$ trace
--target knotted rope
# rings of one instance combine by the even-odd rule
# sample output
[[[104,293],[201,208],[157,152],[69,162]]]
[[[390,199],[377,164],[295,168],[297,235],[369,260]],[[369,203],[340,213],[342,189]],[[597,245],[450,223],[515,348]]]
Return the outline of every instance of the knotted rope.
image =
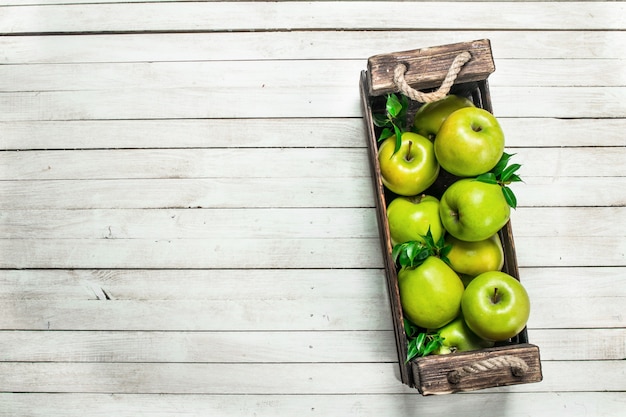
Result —
[[[458,384],[462,378],[467,376],[485,371],[510,367],[513,375],[519,377],[523,376],[527,372],[529,368],[525,361],[515,356],[505,355],[480,361],[450,371],[447,376],[448,381],[452,384]]]
[[[451,65],[440,87],[435,91],[428,93],[424,93],[414,89],[407,83],[404,76],[408,68],[403,64],[399,64],[395,67],[393,79],[394,83],[401,93],[415,101],[423,103],[427,103],[439,100],[447,96],[462,67],[472,58],[470,52],[463,52],[456,56]]]

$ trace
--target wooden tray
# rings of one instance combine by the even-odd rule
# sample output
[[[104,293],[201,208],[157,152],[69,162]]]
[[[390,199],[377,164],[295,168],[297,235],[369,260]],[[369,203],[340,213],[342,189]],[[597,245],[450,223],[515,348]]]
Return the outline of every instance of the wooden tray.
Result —
[[[478,107],[493,112],[487,79],[490,74],[495,71],[489,39],[373,56],[369,58],[367,71],[361,71],[360,88],[376,202],[377,215],[396,339],[401,381],[405,384],[415,388],[423,395],[440,394],[475,390],[498,386],[538,382],[542,380],[539,347],[529,344],[526,328],[512,339],[499,343],[494,347],[478,351],[428,356],[414,359],[405,364],[408,341],[405,331],[397,278],[397,269],[392,257],[392,248],[386,210],[389,202],[397,196],[383,186],[377,155],[379,133],[373,122],[373,114],[384,112],[387,93],[399,92],[393,80],[394,69],[399,64],[404,64],[407,69],[405,79],[412,88],[426,93],[439,87],[444,79],[454,59],[462,52],[469,52],[472,58],[464,64],[457,76],[449,93],[467,96]],[[505,255],[503,271],[520,280],[511,224],[510,220],[499,232]],[[440,198],[446,188],[458,179],[442,169],[438,179],[425,193]],[[490,364],[499,363],[525,364],[523,372],[515,366],[494,367]],[[409,118],[422,103],[412,101]],[[473,369],[494,368],[478,372],[469,372]]]

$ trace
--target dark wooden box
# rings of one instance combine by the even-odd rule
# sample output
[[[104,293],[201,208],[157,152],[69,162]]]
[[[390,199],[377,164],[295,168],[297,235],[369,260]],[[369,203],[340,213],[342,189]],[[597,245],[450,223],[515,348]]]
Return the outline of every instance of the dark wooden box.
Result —
[[[401,381],[405,384],[415,388],[423,395],[442,394],[508,385],[538,382],[542,380],[541,366],[538,347],[529,343],[526,329],[512,339],[499,343],[494,347],[471,352],[455,353],[447,355],[432,355],[414,359],[405,364],[408,341],[405,331],[397,279],[397,269],[392,257],[392,248],[386,210],[388,203],[396,196],[383,185],[377,156],[379,131],[373,123],[373,114],[384,112],[387,93],[399,92],[393,80],[394,67],[398,64],[403,64],[408,68],[405,74],[405,81],[414,89],[426,92],[437,89],[444,79],[455,57],[465,50],[471,54],[471,59],[464,64],[453,84],[449,93],[462,95],[471,99],[477,107],[493,112],[487,78],[495,70],[489,39],[373,56],[369,58],[367,71],[361,71],[360,90],[365,122],[376,202],[377,215],[396,339]],[[504,271],[519,280],[519,275],[512,229],[510,222],[499,232],[505,255]],[[442,170],[437,180],[425,193],[440,198],[444,190],[458,178]],[[521,361],[524,365],[524,371],[520,371],[514,366],[493,367],[496,362],[516,363]],[[422,104],[412,101],[409,116]],[[478,372],[468,372],[476,368],[488,369]]]

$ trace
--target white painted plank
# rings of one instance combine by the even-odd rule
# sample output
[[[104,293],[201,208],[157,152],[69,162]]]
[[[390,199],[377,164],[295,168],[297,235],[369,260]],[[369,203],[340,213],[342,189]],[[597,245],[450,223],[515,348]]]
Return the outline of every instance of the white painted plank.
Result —
[[[344,182],[329,178],[312,177],[308,178],[255,178],[245,179],[235,178],[144,180],[92,180],[8,181],[0,182],[0,195],[5,196],[0,201],[0,207],[4,209],[97,208],[246,208],[263,207],[268,208],[283,207],[374,207],[372,179],[364,177],[350,179],[348,188]]]
[[[107,300],[93,301],[2,301],[4,314],[0,319],[0,330],[114,330],[133,331],[138,330],[161,331],[289,331],[392,330],[391,311],[387,297],[375,299],[363,299],[355,298],[343,300],[331,299],[268,300],[152,301],[148,300],[134,301]],[[576,328],[624,328],[623,306],[625,301],[624,297],[603,296],[599,297],[571,297],[547,296],[540,290],[535,290],[527,285],[532,302],[532,310],[528,325],[529,329]]]
[[[82,91],[59,91],[0,93],[1,121],[111,119],[197,118],[312,117],[362,117],[362,109],[356,87],[352,85],[342,85],[327,89],[319,85],[306,84],[289,87],[266,87],[260,85],[253,89],[234,86],[161,89],[139,89]],[[594,118],[623,117],[626,98],[626,87],[499,87],[491,90],[495,116],[500,117]],[[355,73],[355,84],[359,78]]]
[[[238,62],[226,61],[155,62],[145,63],[103,63],[7,65],[0,66],[0,92],[107,90],[134,88],[160,88],[215,87],[231,85],[253,89],[260,87],[292,87],[314,82],[322,88],[332,88],[353,84],[362,70],[367,70],[367,62],[363,60],[279,60]],[[491,88],[510,86],[515,87],[532,86],[618,87],[626,85],[626,76],[622,69],[626,64],[625,59],[503,59],[497,60],[497,71],[488,77]]]
[[[382,261],[379,238],[353,239],[242,239],[109,239],[104,238],[97,240],[71,239],[50,239],[44,240],[22,239],[0,239],[0,247],[3,257],[0,261],[1,268],[234,268],[378,268],[382,266]],[[516,237],[516,250],[519,264],[525,267],[574,266],[626,266],[626,243],[622,237],[608,236],[584,237],[584,245],[567,237]]]
[[[194,119],[129,120],[23,121],[0,121],[0,148],[8,150],[52,149],[179,148],[252,148],[275,147],[303,148],[316,147],[366,147],[366,137],[361,116],[357,118],[326,118],[322,120],[306,118],[242,119]],[[626,118],[608,119],[500,118],[499,121],[506,135],[507,146],[540,148],[551,147],[604,146],[626,146],[626,138],[620,133],[626,129]],[[253,140],[246,134],[236,132],[255,132]]]
[[[582,238],[590,236],[617,236],[625,234],[626,230],[616,225],[626,224],[626,208],[622,207],[560,207],[556,208],[530,207],[521,207],[511,212],[511,220],[514,237],[534,237],[538,240],[545,236],[567,236],[573,238]],[[600,219],[597,221],[590,221],[590,219]]]
[[[20,238],[39,239],[70,238],[77,239],[186,239],[233,238],[379,238],[379,232],[374,208],[303,208],[297,209],[273,208],[269,209],[198,209],[190,210],[168,209],[139,209],[15,210],[0,212],[0,239]],[[626,207],[521,207],[512,212],[513,233],[517,237],[533,237],[538,240],[544,236],[579,237],[624,235],[624,230],[613,225],[626,224]],[[612,220],[608,221],[588,222],[591,218]]]
[[[291,364],[130,364],[108,363],[0,363],[0,370],[5,377],[0,382],[0,391],[29,392],[135,393],[210,394],[396,394],[415,392],[397,380],[398,365],[390,363]],[[550,392],[567,390],[571,392],[600,391],[621,391],[625,389],[626,361],[543,361],[542,366],[543,382],[485,390],[485,392]],[[602,375],[602,378],[590,378],[589,375]]]
[[[218,148],[207,150],[202,149],[170,150],[119,150],[28,152],[0,152],[0,180],[15,179],[120,179],[143,178],[147,179],[168,178],[285,178],[329,177],[340,178],[371,177],[368,149],[364,148],[312,148],[304,149],[266,148],[262,149],[248,148]],[[617,150],[603,152],[599,150],[599,159],[606,160],[611,157],[618,158],[623,155]]]
[[[224,300],[196,301],[189,300],[175,301],[125,301],[115,300],[58,302],[54,301],[3,301],[3,309],[6,313],[0,320],[0,329],[7,330],[19,329],[38,330],[120,330],[203,331],[270,331],[311,330],[315,331],[330,330],[388,330],[392,327],[388,299],[381,297],[377,299],[319,299],[313,298],[293,300],[282,299]],[[599,326],[613,327],[614,320],[609,318],[597,322]],[[615,300],[608,300],[607,310],[614,309]]]
[[[531,27],[535,29],[623,29],[624,5],[619,3],[474,3],[468,8],[455,3],[433,2],[420,3],[411,14],[406,12],[406,4],[402,2],[334,2],[330,3],[302,2],[219,2],[213,3],[189,2],[185,3],[136,3],[5,7],[0,22],[0,33],[16,34],[29,33],[164,31],[288,30],[299,29],[414,29],[418,23],[421,30],[446,29],[482,29],[486,27],[501,29],[525,29]],[[419,24],[415,18],[415,14],[419,15]],[[496,14],[499,19],[491,19]]]
[[[207,178],[289,178],[326,177],[343,178],[372,177],[368,148],[306,148],[292,149],[218,148],[207,150],[203,149],[125,150],[105,150],[5,152],[0,152],[0,180],[40,180],[126,179]],[[626,158],[626,147],[598,147],[594,148],[550,148],[514,150],[508,151],[515,154],[512,161],[523,165],[519,172],[522,178],[535,177],[618,177],[623,174],[622,163]]]
[[[397,362],[397,357],[394,332],[390,330],[376,331],[299,331],[279,332],[275,331],[253,332],[187,332],[101,331],[0,331],[0,347],[3,353],[3,361],[68,362],[164,362],[187,363],[245,363],[350,362]],[[592,334],[599,334],[595,346],[613,344],[620,335],[619,330],[605,329],[602,334],[591,329]]]
[[[225,269],[204,270],[196,269],[149,270],[5,270],[0,270],[0,300],[51,300],[62,301],[103,299],[103,293],[116,300],[159,300],[163,301],[190,300],[227,300],[245,302],[270,299],[274,300],[329,299],[344,300],[356,297],[368,299],[385,298],[385,277],[382,269]],[[610,281],[611,285],[620,279],[621,270],[617,269],[612,273],[589,272],[598,284],[592,288],[602,288],[601,283]],[[626,296],[617,292],[616,296]],[[240,285],[233,286],[234,281]]]
[[[227,332],[97,331],[0,331],[0,348],[5,362],[109,362],[228,363],[369,362],[398,362],[394,332],[390,330],[368,331],[303,331]],[[540,348],[541,360],[623,360],[626,356],[626,329],[604,329],[529,329],[529,341]]]
[[[231,178],[182,179],[80,180],[0,181],[0,195],[5,196],[0,201],[0,208],[7,210],[53,209],[68,209],[161,208],[220,208],[359,207],[374,207],[373,189],[370,177],[351,177],[348,182],[337,181],[333,178],[312,177],[308,178],[253,178],[245,179]],[[609,181],[604,177],[527,177],[525,182],[512,185],[520,207],[583,206],[626,206],[626,177],[615,177]]]
[[[90,394],[0,393],[0,407],[17,415],[27,415],[33,417],[107,417],[113,415],[121,417],[180,415],[192,417],[204,417],[208,415],[219,415],[225,417],[240,417],[244,415],[255,415],[259,417],[300,417],[305,414],[312,413],[325,416],[348,417],[352,416],[375,417],[386,415],[401,417],[414,417],[424,415],[440,415],[474,417],[502,417],[504,409],[509,417],[552,417],[566,410],[569,417],[607,416],[617,417],[625,405],[624,394],[619,392],[543,392],[539,393],[477,393],[421,398],[417,393],[376,395],[357,394],[345,395],[246,395],[182,395]],[[485,406],[495,402],[499,406]]]
[[[276,118],[272,119],[188,119],[89,121],[50,121],[0,122],[0,148],[5,149],[26,149],[161,148],[266,148],[287,147],[291,148],[316,147],[339,148],[343,147],[356,148],[366,146],[366,138],[362,118],[326,118],[322,120],[307,118]],[[612,129],[606,132],[607,140],[611,138]],[[598,123],[593,128],[603,130],[602,124]],[[607,120],[608,128],[613,122]]]
[[[379,289],[380,297],[363,297],[356,293],[343,299],[335,297],[314,297],[314,290],[308,296],[291,299],[280,298],[276,296],[265,299],[149,300],[117,300],[115,293],[110,293],[103,288],[91,287],[93,294],[90,299],[78,300],[3,300],[2,305],[5,313],[0,319],[0,330],[127,330],[182,331],[253,331],[388,330],[392,329],[389,301],[384,289]],[[570,296],[570,292],[548,293],[531,282],[522,281],[532,301],[532,307],[528,327],[532,329],[605,328],[624,328],[623,304],[624,296],[593,296],[583,293],[584,283],[575,282],[581,286],[580,293]]]
[[[379,234],[375,210],[371,208],[342,208],[294,209],[272,208],[264,209],[153,210],[149,209],[109,210],[16,210],[0,212],[0,238],[21,238],[44,239],[53,238],[106,239],[145,239],[268,238],[292,239],[297,238],[341,238],[352,237],[377,238]],[[598,209],[597,213],[601,216],[605,213]]]
[[[40,269],[34,270],[0,270],[0,300],[84,301],[104,299],[104,292],[113,300],[144,300],[167,301],[196,300],[229,300],[245,302],[268,299],[279,300],[296,300],[313,298],[343,300],[353,298],[378,299],[387,297],[384,270],[380,269],[207,269],[142,270],[138,269],[60,270]],[[595,299],[608,295],[621,298],[626,297],[626,275],[623,267],[549,267],[534,268],[524,267],[520,269],[521,280],[525,287],[537,297],[553,297],[578,299],[585,295]],[[563,285],[564,281],[576,285]],[[241,285],[233,286],[231,282],[236,282]]]
[[[381,267],[382,263],[379,239],[374,239],[220,239],[182,239],[153,240],[133,239],[102,239],[98,240],[66,239],[57,240],[5,239],[0,240],[0,253],[4,254],[0,262],[0,267],[5,268],[207,268],[357,268]],[[607,258],[613,253],[607,253]]]
[[[13,36],[0,38],[0,59],[5,64],[20,63],[141,62],[170,61],[293,59],[357,59],[364,60],[373,55],[486,38],[491,40],[495,62],[508,58],[553,59],[566,58],[578,59],[623,58],[622,47],[626,41],[626,33],[622,31],[530,31],[510,30],[498,31],[487,28],[479,31],[440,30],[436,31],[310,31],[263,32],[136,34],[114,34],[35,36]]]

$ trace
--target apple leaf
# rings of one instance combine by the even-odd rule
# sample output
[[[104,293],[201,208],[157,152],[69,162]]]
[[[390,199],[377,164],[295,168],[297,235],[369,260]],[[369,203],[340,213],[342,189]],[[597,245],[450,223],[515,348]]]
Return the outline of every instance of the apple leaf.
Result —
[[[372,116],[374,125],[378,127],[383,127],[387,126],[388,122],[388,119],[386,115],[380,114],[373,114]]]
[[[381,132],[379,139],[379,141],[381,141],[388,138],[389,137],[393,136],[394,132],[391,128],[387,127],[385,127]]]
[[[405,363],[408,363],[412,358],[427,356],[442,346],[444,338],[442,338],[438,333],[427,333],[421,332],[414,338],[410,338],[407,348],[407,357]]]
[[[442,235],[436,243],[429,228],[426,234],[421,236],[424,241],[410,241],[394,245],[392,249],[392,257],[397,264],[402,268],[415,268],[422,264],[428,257],[433,256],[438,257],[448,264],[449,262],[447,256],[451,249],[451,246],[445,244],[445,240]]]
[[[496,173],[501,173],[505,169],[508,164],[510,160],[515,154],[508,154],[504,152],[501,157],[499,161],[496,165],[492,170],[491,172]]]
[[[504,183],[510,182],[511,177],[513,176],[515,172],[521,168],[521,164],[513,164],[509,166],[507,166],[502,172],[500,180]],[[519,175],[515,177],[519,178]]]
[[[414,336],[419,330],[417,326],[405,318],[402,320],[404,321],[404,325],[405,331],[408,337],[414,337]]]
[[[394,124],[393,126],[396,140],[394,152],[393,154],[394,154],[400,150],[402,142],[401,143],[402,132],[400,128]]]
[[[479,175],[476,179],[476,180],[487,183],[492,184],[497,184],[498,182],[496,176],[493,172],[489,172]]]
[[[508,205],[514,209],[517,207],[517,200],[515,195],[511,189],[507,186],[503,186],[502,189],[506,202],[507,201]]]
[[[402,103],[395,94],[390,94],[387,96],[386,107],[386,111],[391,118],[397,118],[402,111]]]
[[[378,139],[379,142],[395,135],[396,139],[394,154],[399,151],[401,144],[401,135],[408,130],[407,123],[407,115],[409,104],[408,96],[392,94],[388,94],[387,97],[385,109],[385,114],[373,114],[373,121],[374,125],[382,129],[382,130]]]
[[[517,206],[517,200],[515,194],[508,186],[510,184],[514,182],[524,182],[516,172],[521,168],[521,164],[513,164],[509,165],[510,159],[516,154],[511,154],[503,153],[499,161],[491,171],[480,175],[476,177],[476,180],[491,184],[497,184],[501,186],[503,194],[508,205],[515,209]]]

